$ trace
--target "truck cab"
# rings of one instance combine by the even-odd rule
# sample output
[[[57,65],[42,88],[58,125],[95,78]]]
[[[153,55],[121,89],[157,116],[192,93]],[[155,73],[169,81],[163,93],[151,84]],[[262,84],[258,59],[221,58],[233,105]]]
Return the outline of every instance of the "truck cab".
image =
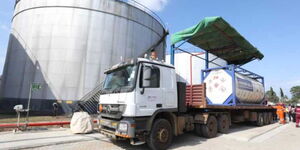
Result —
[[[117,64],[105,72],[106,76],[103,86],[103,89],[100,98],[99,108],[100,116],[99,123],[101,127],[101,132],[114,138],[128,138],[133,139],[141,137],[149,131],[155,115],[164,112],[177,112],[177,95],[176,74],[173,66],[160,61],[152,60],[153,59],[138,58]],[[138,141],[146,141],[143,138]]]

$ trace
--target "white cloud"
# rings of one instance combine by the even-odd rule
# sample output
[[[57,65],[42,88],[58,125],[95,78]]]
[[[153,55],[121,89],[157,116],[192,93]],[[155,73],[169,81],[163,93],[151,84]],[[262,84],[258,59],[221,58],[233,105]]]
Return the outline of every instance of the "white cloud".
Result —
[[[290,81],[287,83],[291,86],[296,86],[300,85],[300,79],[296,80]]]
[[[133,0],[145,6],[153,11],[159,11],[163,10],[166,5],[168,4],[169,0]],[[129,1],[130,3],[130,0]]]
[[[8,32],[10,31],[10,28],[5,24],[1,24],[0,27],[0,29],[5,31]]]

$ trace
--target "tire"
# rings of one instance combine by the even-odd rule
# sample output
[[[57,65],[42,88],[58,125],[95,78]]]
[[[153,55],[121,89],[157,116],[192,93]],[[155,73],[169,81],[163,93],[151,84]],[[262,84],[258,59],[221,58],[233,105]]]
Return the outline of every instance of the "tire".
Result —
[[[171,124],[165,119],[157,119],[154,123],[151,130],[149,135],[146,140],[147,143],[149,147],[153,150],[164,150],[168,148],[171,144],[173,138],[173,134]]]
[[[229,132],[229,126],[230,124],[229,119],[227,115],[221,115],[218,119],[218,132],[222,133],[226,133],[225,134]]]
[[[203,125],[198,123],[196,124],[195,125],[195,129],[194,129],[196,134],[199,136],[203,136],[202,132],[201,129],[202,131],[202,127]]]
[[[268,112],[269,124],[272,124],[274,122],[273,117],[273,116],[272,112]]]
[[[258,113],[256,124],[258,126],[263,126],[264,122],[264,120],[263,113]]]
[[[209,138],[211,138],[216,137],[218,129],[217,122],[217,120],[215,116],[209,116],[207,122],[207,124],[201,126],[201,130],[204,137]]]
[[[265,112],[263,114],[264,121],[263,122],[264,125],[268,125],[269,123],[269,119],[268,114],[269,113]]]

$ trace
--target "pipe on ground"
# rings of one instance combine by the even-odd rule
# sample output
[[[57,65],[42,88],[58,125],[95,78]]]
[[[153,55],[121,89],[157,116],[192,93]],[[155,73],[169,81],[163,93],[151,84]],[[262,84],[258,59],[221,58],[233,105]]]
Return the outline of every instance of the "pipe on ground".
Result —
[[[60,125],[58,126],[69,125],[70,123],[70,121],[59,121],[55,122],[41,122],[27,123],[29,124],[24,123],[20,123],[19,126],[19,127],[22,126],[28,126],[26,127],[33,126],[49,126]],[[0,124],[0,128],[16,128],[18,127],[17,123],[12,123],[8,124]],[[92,122],[96,123],[97,121],[95,120]]]

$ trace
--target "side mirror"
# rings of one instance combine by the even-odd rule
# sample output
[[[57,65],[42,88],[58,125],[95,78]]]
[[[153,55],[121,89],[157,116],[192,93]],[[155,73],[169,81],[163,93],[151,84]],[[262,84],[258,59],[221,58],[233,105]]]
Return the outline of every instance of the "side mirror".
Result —
[[[142,78],[143,76],[142,81],[142,88],[149,87],[150,87],[151,81],[151,71],[152,71],[151,67],[147,66],[143,66],[143,74]]]
[[[146,87],[150,87],[151,81],[151,71],[152,71],[151,67],[143,65],[142,65],[140,80],[140,89],[141,87],[140,93],[143,94],[144,94],[145,89]]]

